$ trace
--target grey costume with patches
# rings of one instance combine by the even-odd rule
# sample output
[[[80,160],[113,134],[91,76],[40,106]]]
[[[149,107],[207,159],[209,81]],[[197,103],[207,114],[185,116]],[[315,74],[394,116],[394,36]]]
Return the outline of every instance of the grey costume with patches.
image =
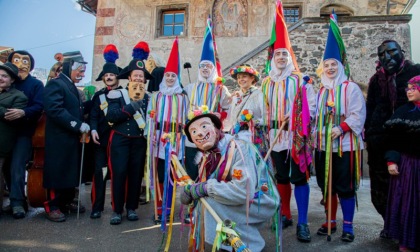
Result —
[[[237,138],[227,134],[217,145],[220,150],[226,150],[231,140],[234,139],[237,145],[233,157],[228,177],[231,181],[226,182],[211,178],[207,182],[207,187],[208,197],[205,198],[222,220],[228,219],[236,223],[235,229],[240,235],[241,240],[253,251],[260,251],[265,247],[265,242],[259,231],[264,222],[268,220],[275,214],[279,207],[280,197],[276,189],[274,182],[266,169],[265,164],[258,151],[249,141],[250,134],[247,132],[240,132]],[[216,233],[216,222],[207,210],[205,216],[205,239],[207,243],[213,244]],[[265,182],[272,185],[267,192],[263,193],[259,198],[254,199],[254,195],[260,190],[260,185]],[[234,170],[241,170],[242,172],[240,179],[232,178]],[[250,200],[249,215],[247,220],[247,187],[249,191],[248,195]],[[259,155],[260,160],[256,160]],[[215,176],[212,173],[211,177]]]

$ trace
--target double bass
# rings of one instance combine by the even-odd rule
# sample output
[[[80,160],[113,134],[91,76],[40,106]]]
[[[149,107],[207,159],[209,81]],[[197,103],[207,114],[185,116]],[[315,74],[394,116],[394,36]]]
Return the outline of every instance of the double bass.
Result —
[[[28,204],[33,207],[43,207],[44,203],[47,199],[47,193],[43,186],[43,170],[44,164],[45,142],[45,136],[46,116],[44,112],[38,122],[36,130],[34,136],[32,137],[33,153],[33,159],[32,164],[28,171],[27,182],[27,196]]]

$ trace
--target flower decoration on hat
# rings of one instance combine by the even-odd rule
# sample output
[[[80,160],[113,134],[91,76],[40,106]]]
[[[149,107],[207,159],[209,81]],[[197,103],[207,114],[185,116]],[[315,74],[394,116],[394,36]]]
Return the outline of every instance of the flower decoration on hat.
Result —
[[[255,82],[258,82],[259,78],[260,80],[260,75],[258,71],[255,70],[252,66],[248,65],[243,65],[235,67],[230,70],[230,75],[236,80],[237,78],[237,74],[240,73],[247,73],[255,77]]]
[[[199,116],[203,114],[207,114],[210,113],[209,109],[207,105],[203,105],[194,110],[191,110],[188,115],[188,120],[192,120],[195,117]]]

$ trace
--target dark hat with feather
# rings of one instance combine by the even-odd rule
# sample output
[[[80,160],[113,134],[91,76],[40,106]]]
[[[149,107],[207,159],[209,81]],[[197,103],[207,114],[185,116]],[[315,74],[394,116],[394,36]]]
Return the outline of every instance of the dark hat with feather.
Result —
[[[116,65],[115,63],[118,58],[119,58],[119,54],[117,49],[115,45],[111,44],[108,44],[105,48],[103,52],[103,55],[106,63],[103,66],[103,68],[101,72],[96,79],[96,81],[101,81],[103,76],[107,73],[112,73],[116,75],[120,74],[121,68]]]
[[[150,51],[149,47],[147,43],[143,41],[139,41],[133,49],[132,55],[133,59],[130,62],[128,66],[124,68],[118,76],[118,79],[128,79],[129,76],[132,71],[136,70],[140,70],[144,72],[146,80],[147,79],[151,79],[153,78],[150,73],[146,70],[144,61],[148,58]]]

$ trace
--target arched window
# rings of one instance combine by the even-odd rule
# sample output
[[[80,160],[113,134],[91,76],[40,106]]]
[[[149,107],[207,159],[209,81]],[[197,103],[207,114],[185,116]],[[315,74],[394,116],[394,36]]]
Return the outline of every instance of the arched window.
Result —
[[[327,17],[331,14],[333,9],[334,9],[335,12],[337,16],[352,16],[354,15],[354,11],[350,8],[344,5],[338,4],[330,4],[321,8],[320,12],[320,16],[323,17]]]

